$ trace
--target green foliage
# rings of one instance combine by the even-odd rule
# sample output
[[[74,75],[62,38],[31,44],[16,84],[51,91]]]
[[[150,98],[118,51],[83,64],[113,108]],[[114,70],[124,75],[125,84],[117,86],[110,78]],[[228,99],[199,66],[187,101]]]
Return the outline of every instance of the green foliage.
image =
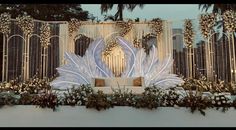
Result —
[[[19,15],[27,14],[31,16],[35,19],[38,19],[48,21],[68,21],[72,18],[76,18],[80,20],[84,20],[84,21],[88,19],[88,11],[83,11],[80,5],[81,4],[1,4],[0,7],[0,13],[7,12],[8,12],[11,14],[12,18],[16,18]]]
[[[150,109],[157,108],[159,105],[160,95],[159,97],[160,93],[160,90],[154,86],[150,87],[145,88],[145,90],[142,94],[141,96],[137,96],[136,99],[136,101],[134,107],[139,108],[146,108]]]
[[[197,110],[200,111],[201,114],[205,116],[205,114],[204,110],[208,108],[208,107],[212,107],[211,102],[211,101],[208,97],[204,96],[202,92],[196,91],[194,92],[190,90],[189,92],[186,92],[186,96],[184,97],[179,105],[182,107],[188,107],[186,108],[190,107],[192,113]]]
[[[15,95],[13,92],[9,91],[7,92],[1,92],[0,95],[0,106],[9,105],[15,105],[19,103],[20,96],[19,95]]]
[[[57,94],[52,92],[53,91],[47,91],[46,93],[34,96],[32,100],[32,104],[35,105],[37,105],[42,108],[50,108],[54,110],[52,111],[55,111],[57,106],[58,106],[58,103]]]
[[[17,80],[13,80],[8,83],[2,83],[0,91],[0,106],[7,105],[36,105],[42,108],[50,108],[54,110],[60,105],[72,105],[70,106],[84,105],[88,108],[94,108],[98,110],[106,109],[110,108],[114,106],[131,106],[137,108],[142,108],[153,109],[157,108],[161,106],[168,107],[185,107],[190,108],[191,112],[193,113],[198,110],[203,115],[205,115],[205,110],[208,108],[216,108],[218,111],[221,107],[223,113],[231,107],[236,107],[236,99],[232,100],[230,93],[215,92],[213,95],[210,93],[204,93],[201,88],[205,85],[206,86],[207,82],[205,81],[192,80],[192,82],[187,82],[184,84],[190,86],[187,90],[178,89],[172,88],[174,89],[163,90],[158,88],[154,86],[146,87],[144,92],[141,94],[134,94],[129,90],[124,88],[114,89],[112,94],[105,94],[101,91],[94,92],[92,87],[88,85],[75,86],[65,92],[58,90],[52,90],[49,83],[52,79],[44,79],[32,78],[31,80],[24,82],[18,82]],[[195,90],[191,90],[191,86],[196,85]],[[178,90],[185,92],[186,93],[180,93]],[[211,88],[215,88],[212,85]],[[21,88],[24,91],[20,91]]]
[[[98,92],[90,94],[88,97],[88,100],[85,105],[86,105],[86,108],[94,108],[98,110],[99,111],[102,109],[109,109],[107,108],[113,107],[113,106],[110,99],[109,100],[108,96],[101,91],[98,91]]]
[[[131,92],[133,91],[129,91],[129,90],[124,88],[123,91],[120,87],[118,90],[112,89],[113,91],[112,95],[109,97],[111,97],[112,105],[119,106],[131,106],[133,105],[135,100],[135,95]]]
[[[177,105],[177,106],[181,103],[180,94],[179,95],[176,91],[172,90],[170,90],[166,92],[161,96],[161,106],[169,107],[173,107]]]

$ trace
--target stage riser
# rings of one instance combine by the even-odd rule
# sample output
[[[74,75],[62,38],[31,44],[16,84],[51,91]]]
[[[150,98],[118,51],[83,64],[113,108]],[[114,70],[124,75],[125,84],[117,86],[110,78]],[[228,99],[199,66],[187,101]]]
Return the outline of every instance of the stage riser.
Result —
[[[182,108],[177,109],[172,107],[161,107],[154,110],[142,109],[138,109],[130,107],[117,107],[111,108],[107,110],[98,111],[94,109],[88,109],[83,106],[78,106],[74,107],[68,106],[60,106],[56,112],[51,109],[42,109],[32,105],[18,105],[14,106],[5,106],[0,109],[0,126],[3,127],[77,127],[99,127],[97,126],[106,127],[119,127],[124,126],[129,127],[153,127],[157,126],[162,127],[168,126],[169,127],[176,127],[180,126],[189,127],[199,127],[203,126],[222,127],[235,127],[236,114],[236,110],[233,108],[229,109],[225,114],[219,110],[211,109],[206,110],[206,116],[201,115],[197,110],[193,115],[190,111],[190,109]]]

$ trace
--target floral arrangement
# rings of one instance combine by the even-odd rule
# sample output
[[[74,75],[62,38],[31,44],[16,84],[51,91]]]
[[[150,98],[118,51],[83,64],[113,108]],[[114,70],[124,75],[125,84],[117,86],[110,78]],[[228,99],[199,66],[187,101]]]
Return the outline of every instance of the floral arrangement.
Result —
[[[89,95],[93,93],[93,91],[92,87],[88,87],[85,85],[83,85],[78,88],[72,87],[71,89],[67,89],[67,92],[62,93],[65,95],[63,96],[62,97],[62,101],[61,99],[60,104],[65,105],[69,105],[73,106],[77,105],[81,106],[79,105],[85,105],[86,101],[88,101],[88,97],[87,99],[88,95]]]
[[[22,30],[26,36],[31,35],[33,33],[34,27],[34,22],[32,17],[28,15],[22,15],[24,16],[19,16],[16,18],[17,22],[16,23]]]
[[[53,93],[52,90],[49,90],[44,93],[39,95],[35,95],[32,100],[32,104],[35,105],[36,105],[42,108],[50,108],[54,110],[55,112],[57,105],[58,107],[58,102],[57,95],[54,91]]]
[[[77,30],[78,28],[79,30],[79,28],[82,24],[78,19],[74,18],[73,18],[68,22],[68,26],[69,36],[72,36],[73,32]]]
[[[190,19],[186,19],[184,23],[184,41],[186,46],[188,47],[192,47],[192,45],[194,41],[194,35],[196,34],[194,34],[192,21]]]
[[[49,83],[53,79],[41,79],[36,76],[31,79],[27,81],[23,82],[19,81],[18,79],[12,80],[8,83],[2,83],[0,89],[0,106],[7,105],[35,105],[42,108],[50,108],[54,110],[61,105],[80,106],[86,106],[86,108],[94,108],[100,110],[111,108],[115,106],[129,106],[139,108],[155,109],[159,107],[188,107],[193,114],[197,110],[203,115],[207,114],[203,111],[210,108],[216,108],[218,111],[221,107],[224,113],[228,108],[232,107],[236,108],[236,99],[231,99],[231,95],[229,92],[219,91],[204,91],[206,90],[215,88],[215,85],[221,86],[223,82],[215,83],[208,83],[203,76],[199,79],[189,79],[181,86],[176,87],[171,89],[163,90],[155,86],[146,87],[142,94],[134,94],[129,90],[124,88],[114,89],[112,94],[105,94],[101,91],[95,92],[90,85],[82,85],[76,88],[74,87],[63,91],[59,90],[52,90]],[[184,89],[178,89],[180,88],[186,88]]]
[[[111,100],[110,98],[109,100],[109,97],[101,91],[96,92],[98,93],[93,93],[89,95],[88,96],[88,100],[85,104],[87,109],[88,108],[96,108],[98,110],[105,109],[109,109],[107,108],[113,107]]]
[[[151,20],[150,25],[151,23],[151,27],[156,34],[160,35],[163,31],[163,20],[159,18],[154,18],[156,19]]]
[[[195,93],[192,91],[188,91],[190,92],[186,93],[186,95],[182,100],[180,103],[180,106],[184,107],[184,106],[188,108],[189,106],[190,108],[192,113],[196,110],[200,111],[201,114],[205,115],[205,114],[204,110],[211,106],[212,104],[211,105],[211,100],[206,96],[204,96],[202,92],[196,91]]]
[[[118,28],[120,35],[120,36],[124,37],[132,28],[132,21],[130,20],[127,22],[121,21],[117,21],[116,24],[117,29]]]
[[[43,23],[40,29],[40,39],[41,45],[44,47],[48,47],[46,46],[50,45],[50,38],[51,34],[50,25],[47,23]]]
[[[230,33],[235,32],[236,26],[236,13],[232,10],[228,10],[224,12],[223,15],[223,19],[224,25],[226,29],[226,31]]]
[[[120,89],[113,89],[112,88],[113,92],[111,96],[112,105],[117,106],[131,106],[135,105],[135,95],[131,92],[133,91],[129,91],[129,90],[124,88],[122,89],[118,88]]]
[[[119,37],[120,36],[124,37],[132,28],[132,24],[133,24],[132,20],[128,20],[127,22],[123,21],[117,21],[115,25],[119,33]],[[114,39],[114,36],[111,36],[111,38],[108,38],[106,41],[107,44],[105,50],[104,49],[104,54],[105,56],[111,54],[109,53],[113,50],[111,49],[115,47],[118,45]],[[116,35],[118,34],[113,34]]]
[[[197,79],[184,79],[185,83],[180,86],[182,87],[186,90],[196,90],[203,91],[207,92],[208,91],[212,93],[219,92],[217,93],[224,92],[230,92],[232,94],[236,94],[236,88],[234,84],[225,83],[225,82],[221,80],[213,81],[208,81],[205,76],[202,76]]]
[[[11,20],[10,22],[11,18],[11,15],[8,13],[3,13],[1,14],[0,15],[0,22],[1,20],[0,25],[0,32],[2,32],[4,34],[10,34],[10,28]]]
[[[199,23],[200,25],[200,29],[202,34],[204,38],[208,38],[211,32],[211,31],[215,25],[216,21],[216,14],[210,13],[212,14],[204,14],[200,15]]]

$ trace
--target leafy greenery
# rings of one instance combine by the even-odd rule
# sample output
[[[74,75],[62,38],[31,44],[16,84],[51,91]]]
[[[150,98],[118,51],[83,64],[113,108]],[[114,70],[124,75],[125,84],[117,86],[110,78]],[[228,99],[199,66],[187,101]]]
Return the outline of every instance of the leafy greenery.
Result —
[[[88,96],[88,100],[85,105],[86,105],[86,108],[95,108],[100,111],[102,109],[107,109],[114,106],[112,105],[111,101],[108,96],[101,91],[97,91],[99,92],[95,92],[91,94]]]
[[[123,21],[123,11],[125,8],[130,11],[132,11],[138,6],[141,8],[143,8],[144,5],[142,4],[117,4],[117,11],[115,15],[105,15],[105,20],[109,20],[108,19],[115,21]],[[114,4],[101,4],[101,14],[105,13],[106,12],[107,12],[113,8]]]
[[[72,18],[76,18],[79,20],[85,20],[89,19],[88,11],[83,11],[80,5],[81,4],[0,4],[0,13],[8,12],[11,14],[12,18],[16,18],[19,15],[27,14],[31,16],[35,19],[38,19],[48,21],[68,21]]]

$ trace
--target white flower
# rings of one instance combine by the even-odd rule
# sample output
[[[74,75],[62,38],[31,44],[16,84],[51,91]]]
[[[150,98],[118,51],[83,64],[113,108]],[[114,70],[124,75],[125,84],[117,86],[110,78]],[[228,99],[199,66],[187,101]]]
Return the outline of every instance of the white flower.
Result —
[[[221,102],[216,103],[219,105],[221,105]]]
[[[221,102],[226,103],[225,99],[224,101]]]
[[[10,83],[6,83],[5,88],[10,88],[11,84]]]
[[[215,101],[213,99],[212,104],[215,104]]]
[[[77,103],[77,105],[82,105],[82,102],[79,100]]]
[[[221,97],[221,99],[225,99],[225,97]]]
[[[174,107],[175,108],[179,108],[177,109],[181,108],[179,106],[175,104]]]
[[[219,99],[219,97],[216,97],[217,102]]]

